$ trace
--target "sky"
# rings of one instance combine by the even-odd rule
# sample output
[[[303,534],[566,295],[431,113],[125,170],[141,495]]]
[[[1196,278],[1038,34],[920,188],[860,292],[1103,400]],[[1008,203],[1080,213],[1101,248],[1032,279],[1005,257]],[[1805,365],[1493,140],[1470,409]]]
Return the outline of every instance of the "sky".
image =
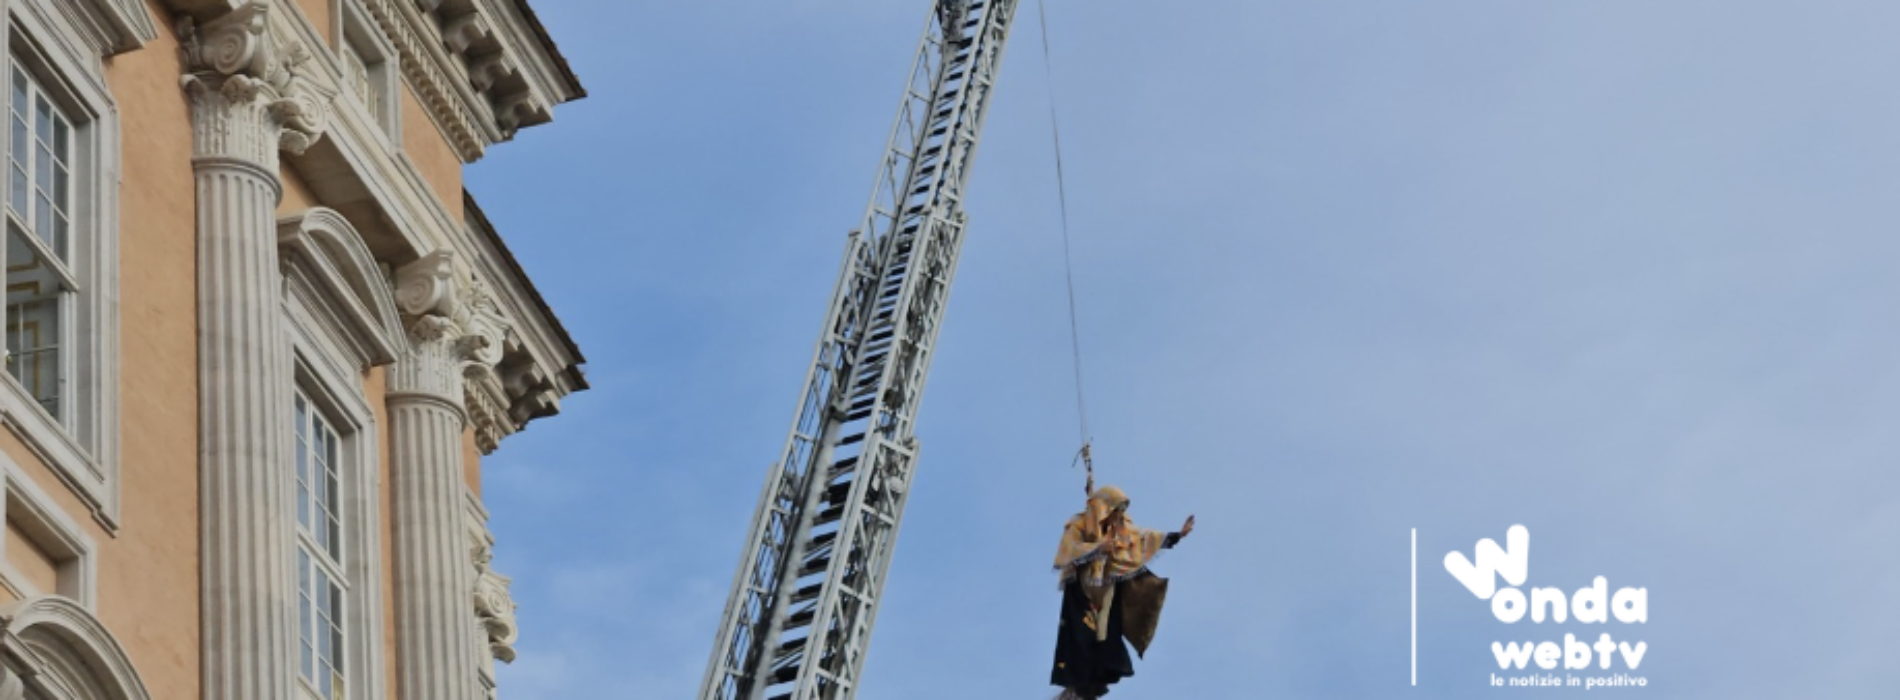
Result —
[[[1079,437],[1049,116],[1052,94],[1061,118],[1083,376],[1100,479],[1128,490],[1138,524],[1170,531],[1194,513],[1196,532],[1154,564],[1173,584],[1156,644],[1112,698],[1465,698],[1526,671],[1500,671],[1490,645],[1611,636],[1648,649],[1640,664],[1554,675],[1643,677],[1641,689],[1501,688],[1497,693],[1616,694],[1677,698],[1891,697],[1900,614],[1900,150],[1900,4],[1869,1],[1638,0],[1373,2],[1047,0],[1052,63],[1045,72],[1034,2],[1021,9],[968,193],[969,232],[919,424],[921,458],[859,699],[1046,698],[1060,594],[1049,569],[1063,521],[1082,506],[1082,475],[1068,466]],[[585,353],[591,386],[486,459],[484,494],[520,613],[519,659],[500,672],[504,698],[694,698],[765,472],[783,443],[848,231],[862,212],[928,3],[861,0],[639,2],[540,0],[536,8],[590,93],[473,166],[468,185]],[[1527,588],[1641,587],[1648,598],[1646,623],[1501,622],[1441,564],[1515,524],[1531,532]]]

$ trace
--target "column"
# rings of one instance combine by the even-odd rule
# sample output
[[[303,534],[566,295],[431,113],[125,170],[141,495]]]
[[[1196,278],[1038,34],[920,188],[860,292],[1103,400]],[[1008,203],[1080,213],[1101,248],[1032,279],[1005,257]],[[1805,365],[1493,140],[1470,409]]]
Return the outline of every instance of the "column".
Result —
[[[258,1],[197,24],[188,20],[181,28],[187,71],[181,82],[189,97],[192,118],[197,212],[200,486],[204,699],[209,700],[256,700],[291,697],[297,662],[292,545],[290,436],[292,375],[290,352],[281,315],[275,212],[280,193],[278,149],[299,150],[320,136],[321,98],[300,92],[289,53],[278,51],[265,28],[269,5]]]
[[[401,700],[480,700],[484,695],[479,686],[480,653],[474,603],[476,570],[467,532],[462,437],[468,422],[464,392],[464,371],[498,352],[467,304],[468,278],[456,270],[450,253],[440,250],[399,270],[397,298],[409,329],[410,349],[390,370],[388,396],[394,505],[398,675]]]

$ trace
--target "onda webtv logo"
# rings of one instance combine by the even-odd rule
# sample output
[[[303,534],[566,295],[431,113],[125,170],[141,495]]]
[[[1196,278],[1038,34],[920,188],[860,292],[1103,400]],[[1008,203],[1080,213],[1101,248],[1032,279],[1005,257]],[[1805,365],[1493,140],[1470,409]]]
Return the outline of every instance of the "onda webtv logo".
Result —
[[[1477,542],[1474,562],[1457,550],[1444,556],[1445,569],[1479,599],[1489,600],[1491,613],[1502,623],[1515,626],[1528,616],[1533,624],[1573,622],[1584,625],[1608,625],[1611,618],[1622,624],[1642,624],[1647,622],[1647,588],[1622,587],[1611,596],[1606,577],[1596,576],[1591,584],[1568,593],[1558,587],[1531,587],[1527,594],[1519,589],[1528,581],[1530,533],[1522,524],[1508,528],[1504,548],[1488,537]],[[1584,688],[1646,686],[1646,678],[1625,672],[1603,675],[1574,676],[1569,671],[1591,672],[1593,665],[1599,674],[1619,665],[1630,673],[1638,670],[1648,649],[1644,641],[1619,640],[1604,630],[1593,644],[1579,639],[1577,634],[1566,632],[1561,640],[1493,641],[1491,648],[1501,671],[1526,670],[1532,664],[1543,671],[1556,671],[1561,663],[1565,674],[1541,673],[1504,677],[1492,673],[1491,686],[1575,686]],[[1509,585],[1500,589],[1496,582],[1500,577]],[[1591,630],[1582,631],[1586,639]]]

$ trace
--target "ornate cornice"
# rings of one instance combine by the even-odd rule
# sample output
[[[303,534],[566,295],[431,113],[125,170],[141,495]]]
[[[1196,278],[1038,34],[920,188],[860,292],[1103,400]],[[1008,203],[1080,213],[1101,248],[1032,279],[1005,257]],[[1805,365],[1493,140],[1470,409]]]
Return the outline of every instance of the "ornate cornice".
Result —
[[[399,3],[406,0],[364,0],[364,4],[385,35],[397,49],[403,74],[416,93],[425,109],[435,121],[464,162],[473,162],[480,159],[489,143],[501,140],[499,132],[487,132],[481,129],[481,117],[470,108],[469,96],[458,89],[455,76],[446,70],[442,60],[433,54],[427,35],[416,31],[416,23]]]
[[[403,73],[427,111],[465,163],[478,160],[490,145],[512,139],[516,129],[549,121],[553,105],[583,96],[577,85],[562,69],[521,70],[525,66],[551,66],[560,62],[549,43],[520,41],[532,31],[528,21],[514,13],[497,12],[487,3],[470,0],[363,0],[371,16],[398,52]],[[567,76],[566,82],[551,77],[557,71]]]
[[[199,158],[234,159],[264,168],[275,179],[278,149],[300,154],[322,136],[326,127],[334,94],[331,90],[304,78],[300,71],[311,56],[300,42],[279,40],[269,29],[269,0],[256,0],[202,22],[189,16],[180,19],[177,28],[187,72],[181,81],[194,105],[194,155]]]

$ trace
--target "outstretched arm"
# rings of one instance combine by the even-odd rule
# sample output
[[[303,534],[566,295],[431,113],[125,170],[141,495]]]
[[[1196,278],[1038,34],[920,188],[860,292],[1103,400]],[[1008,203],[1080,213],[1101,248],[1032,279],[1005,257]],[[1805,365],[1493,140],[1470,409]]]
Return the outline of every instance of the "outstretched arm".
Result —
[[[1193,531],[1195,523],[1195,517],[1190,515],[1182,527],[1180,531],[1167,534],[1162,544],[1163,548],[1172,548]]]

